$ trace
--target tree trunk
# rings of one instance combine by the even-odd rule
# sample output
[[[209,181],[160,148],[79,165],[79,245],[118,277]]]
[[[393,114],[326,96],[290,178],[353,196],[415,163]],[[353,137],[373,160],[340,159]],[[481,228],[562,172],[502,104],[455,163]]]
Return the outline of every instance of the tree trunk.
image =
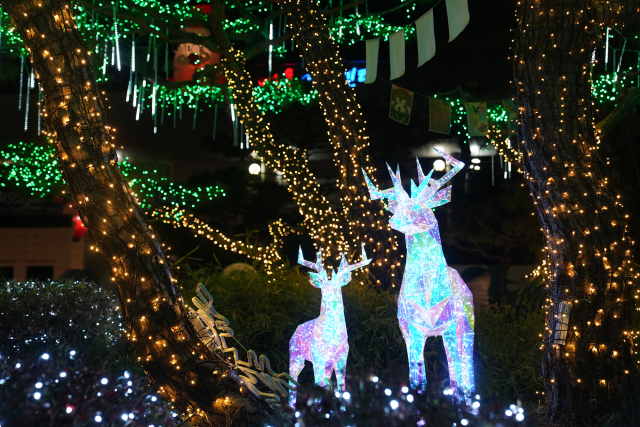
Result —
[[[613,189],[608,187],[604,163],[600,156],[594,131],[591,99],[590,62],[597,35],[603,31],[593,23],[609,23],[631,17],[637,12],[638,1],[618,2],[562,0],[523,0],[519,6],[515,58],[515,85],[522,156],[531,191],[547,242],[546,248],[550,269],[546,307],[546,330],[542,347],[544,352],[543,366],[547,415],[556,422],[565,425],[599,425],[612,414],[623,412],[628,425],[640,425],[640,374],[637,368],[630,337],[637,295],[633,280],[638,277],[633,268],[632,247],[622,206]],[[568,330],[563,344],[560,307],[570,303]]]
[[[31,55],[33,66],[43,88],[44,98],[43,114],[49,140],[55,144],[59,163],[83,222],[87,227],[117,286],[124,320],[132,329],[131,339],[134,343],[142,366],[160,386],[161,394],[186,416],[194,415],[189,421],[198,426],[231,425],[262,426],[267,422],[276,425],[287,425],[273,406],[242,388],[238,374],[233,365],[203,346],[187,318],[188,314],[159,239],[147,221],[119,170],[111,129],[105,122],[105,112],[93,73],[92,59],[77,29],[68,3],[57,0],[5,0],[3,4]]]
[[[345,236],[352,251],[358,248],[361,242],[372,248],[374,261],[370,270],[377,286],[388,289],[393,289],[401,284],[402,276],[399,270],[401,264],[396,240],[388,224],[388,216],[382,209],[372,210],[368,201],[368,193],[363,180],[362,169],[365,169],[371,178],[375,179],[367,148],[369,144],[360,107],[355,98],[354,90],[348,86],[345,75],[345,69],[336,44],[331,38],[315,1],[300,0],[286,0],[282,4],[295,34],[295,39],[299,50],[304,58],[307,69],[312,77],[314,87],[318,90],[320,102],[329,129],[328,133],[334,153],[334,162],[340,173],[337,185],[340,192],[343,211],[349,225],[349,235]]]

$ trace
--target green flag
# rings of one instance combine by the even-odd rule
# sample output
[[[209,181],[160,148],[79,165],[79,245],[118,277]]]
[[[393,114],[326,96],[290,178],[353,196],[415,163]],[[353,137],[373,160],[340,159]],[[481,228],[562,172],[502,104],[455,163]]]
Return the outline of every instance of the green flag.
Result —
[[[448,135],[450,133],[451,117],[451,107],[449,102],[439,98],[435,98],[429,97],[429,114],[430,116],[429,131]]]
[[[392,84],[392,89],[390,103],[389,117],[398,122],[403,124],[408,125],[410,120],[412,104],[414,92],[405,89]]]

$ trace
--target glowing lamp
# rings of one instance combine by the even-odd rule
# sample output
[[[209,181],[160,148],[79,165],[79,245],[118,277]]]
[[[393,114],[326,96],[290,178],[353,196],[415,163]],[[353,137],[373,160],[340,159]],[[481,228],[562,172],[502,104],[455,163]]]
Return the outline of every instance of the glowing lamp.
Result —
[[[261,169],[260,165],[256,163],[252,163],[249,167],[249,173],[252,175],[257,175],[260,173]]]
[[[479,164],[481,162],[479,158],[474,158],[470,160],[472,161],[471,162],[475,164]]]
[[[445,163],[443,160],[439,159],[435,161],[434,160],[433,167],[434,170],[439,172],[444,170],[445,168]]]
[[[393,188],[381,190],[374,186],[365,173],[365,178],[372,200],[388,199],[388,208],[393,214],[388,225],[406,235],[407,259],[398,301],[398,318],[408,352],[411,387],[425,390],[426,385],[424,351],[425,339],[430,336],[442,336],[447,356],[450,379],[451,394],[459,398],[463,396],[470,404],[470,397],[475,387],[473,364],[474,323],[473,296],[457,271],[448,266],[443,254],[437,220],[432,209],[451,201],[451,187],[440,188],[464,167],[463,163],[435,149],[439,154],[452,165],[452,169],[438,180],[431,179],[432,171],[425,177],[418,161],[418,185],[412,182],[410,197],[402,186],[399,170],[395,173],[388,167],[393,183]]]

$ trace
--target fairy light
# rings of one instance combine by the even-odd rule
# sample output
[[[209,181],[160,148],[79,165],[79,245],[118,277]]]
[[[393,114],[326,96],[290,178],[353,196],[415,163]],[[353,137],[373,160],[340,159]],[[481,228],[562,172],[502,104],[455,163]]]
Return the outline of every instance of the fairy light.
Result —
[[[631,312],[639,295],[637,285],[638,273],[634,266],[631,250],[633,246],[620,197],[615,195],[605,174],[605,166],[609,164],[599,153],[599,138],[593,119],[596,104],[612,100],[599,82],[616,83],[615,77],[605,76],[591,81],[591,59],[597,28],[605,32],[607,46],[609,36],[604,23],[623,22],[637,14],[636,6],[616,9],[601,4],[588,11],[572,6],[522,0],[517,11],[518,24],[514,59],[516,63],[516,100],[520,130],[518,145],[533,199],[546,240],[545,261],[531,276],[545,275],[547,295],[544,305],[546,320],[540,349],[544,352],[543,365],[548,410],[557,413],[569,410],[564,403],[568,395],[580,397],[572,404],[584,404],[601,398],[596,386],[609,393],[626,380],[630,367],[636,368],[638,361],[621,355],[631,355],[636,349],[630,316],[622,317],[623,312]],[[572,379],[557,373],[573,372]],[[539,38],[540,30],[547,35]],[[571,32],[571,47],[567,40]]]

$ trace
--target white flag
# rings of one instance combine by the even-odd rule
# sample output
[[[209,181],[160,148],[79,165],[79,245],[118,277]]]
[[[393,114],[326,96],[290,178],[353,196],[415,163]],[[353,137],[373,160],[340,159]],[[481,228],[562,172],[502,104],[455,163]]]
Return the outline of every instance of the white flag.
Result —
[[[374,39],[366,40],[366,75],[364,83],[368,84],[372,83],[376,80],[377,74],[378,59],[379,47],[379,38]]]
[[[418,66],[421,66],[433,57],[436,52],[436,48],[434,31],[433,8],[416,20],[417,39],[418,49]]]
[[[448,17],[449,37],[449,42],[453,41],[464,29],[468,24],[470,19],[467,0],[446,0],[447,13]]]
[[[405,71],[405,34],[403,29],[394,33],[389,36],[390,58],[390,79],[395,79],[401,77]]]

